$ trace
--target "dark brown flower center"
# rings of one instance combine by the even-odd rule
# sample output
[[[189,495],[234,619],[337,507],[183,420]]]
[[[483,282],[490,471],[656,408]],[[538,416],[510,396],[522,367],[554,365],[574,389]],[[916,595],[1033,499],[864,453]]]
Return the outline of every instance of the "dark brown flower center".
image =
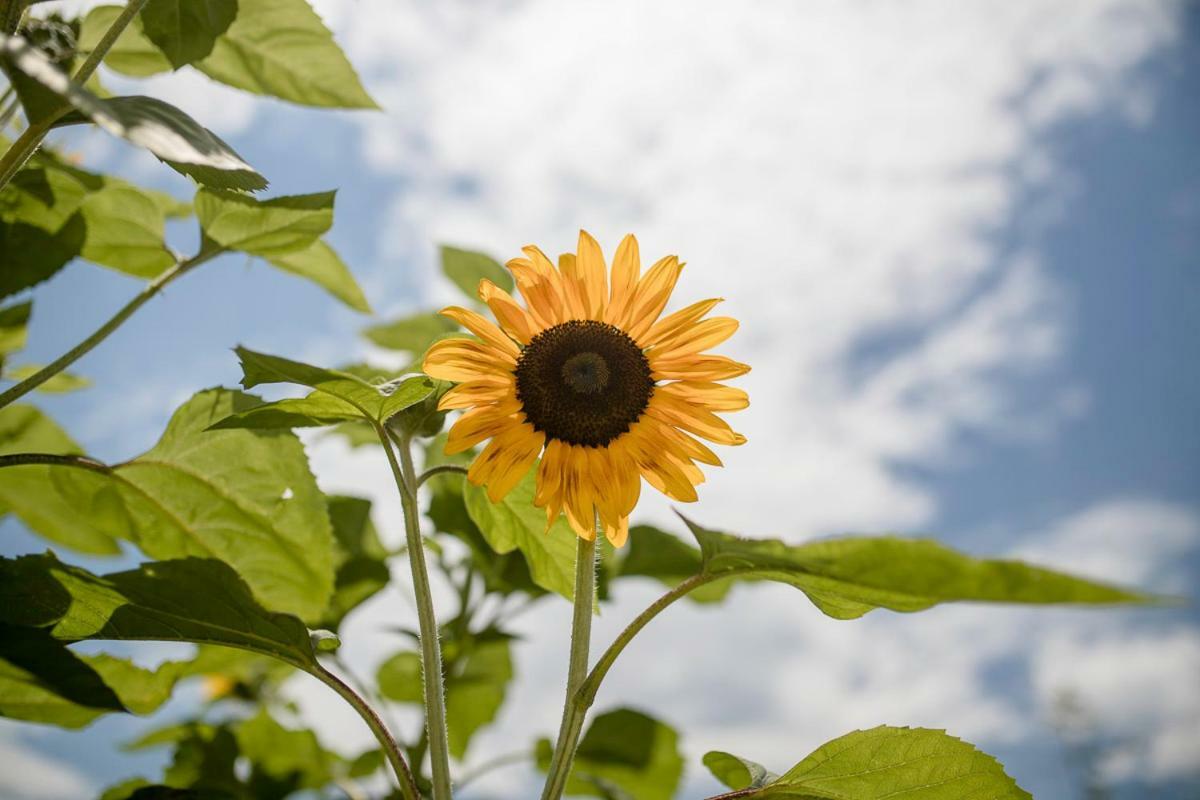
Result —
[[[654,386],[649,363],[639,347],[625,332],[610,324],[593,320],[572,320],[549,328],[536,335],[522,351],[515,370],[517,394],[529,423],[550,438],[576,445],[603,447],[630,429],[647,408]]]

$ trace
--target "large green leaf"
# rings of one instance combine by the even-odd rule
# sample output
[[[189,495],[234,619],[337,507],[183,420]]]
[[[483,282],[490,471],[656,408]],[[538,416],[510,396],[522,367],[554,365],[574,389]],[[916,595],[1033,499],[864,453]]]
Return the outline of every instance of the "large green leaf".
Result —
[[[237,347],[236,351],[241,361],[243,372],[242,384],[245,388],[274,383],[290,383],[309,387],[315,390],[303,399],[283,400],[242,409],[236,414],[220,420],[213,427],[218,429],[300,427],[322,426],[348,420],[368,419],[381,424],[395,414],[420,402],[435,390],[433,383],[423,376],[389,381],[376,385],[348,372],[322,368]]]
[[[143,34],[140,21],[125,29],[107,53],[103,63],[114,71],[135,77],[143,77],[172,70],[172,65],[160,49]],[[81,53],[90,54],[123,10],[115,4],[94,7],[82,21],[77,48]]]
[[[409,651],[402,651],[393,655],[380,664],[375,677],[379,691],[383,697],[396,702],[419,703],[423,702],[423,689],[421,673],[421,656],[417,653]]]
[[[241,89],[310,106],[353,108],[379,108],[363,88],[354,70],[334,41],[329,31],[305,0],[240,0],[236,20],[216,41],[211,54],[194,65],[211,78]]]
[[[438,314],[421,313],[391,322],[372,326],[364,330],[364,336],[381,347],[413,353],[414,357],[420,356],[437,340],[455,332],[458,326],[451,320]]]
[[[242,194],[201,189],[197,194],[194,203],[197,216],[205,237],[226,248],[264,257],[273,257],[305,249],[313,245],[332,225],[335,192],[331,191],[312,194],[279,197],[261,201]]]
[[[238,14],[239,0],[150,0],[140,13],[141,26],[144,34],[167,58],[175,69],[207,57],[213,50],[217,37],[226,32]]]
[[[304,277],[320,286],[351,308],[362,313],[371,313],[371,307],[351,272],[332,247],[319,239],[303,249],[267,256],[268,262],[280,269]]]
[[[678,734],[668,725],[634,709],[621,708],[596,716],[580,742],[565,794],[636,800],[672,800],[682,778],[684,761],[678,747]],[[539,757],[540,767],[546,768],[544,753]]]
[[[84,259],[142,278],[153,278],[176,262],[176,257],[164,243],[164,230],[166,215],[162,206],[153,196],[123,181],[106,180],[101,188],[88,194],[79,208],[87,231],[80,254]]]
[[[44,628],[58,641],[101,640],[140,640],[179,641],[225,645],[264,654],[304,669],[316,666],[307,628],[297,617],[265,610],[253,597],[245,584],[230,567],[216,560],[192,558],[146,563],[135,569],[99,576],[59,561],[52,553],[0,560],[0,624]]]
[[[78,656],[44,629],[0,625],[0,716],[73,728],[82,727],[104,713],[117,712],[151,713],[167,700],[176,681],[185,674],[187,664],[180,662],[166,662],[154,670],[141,668],[127,660],[107,655]]]
[[[336,572],[334,589],[329,606],[318,627],[336,632],[346,615],[384,588],[390,580],[390,573],[386,562],[387,554],[370,519],[371,501],[355,497],[335,496],[328,498],[329,513],[335,537],[334,562]]]
[[[55,93],[78,113],[61,118],[59,125],[88,120],[109,133],[146,149],[173,168],[205,185],[229,189],[256,190],[266,188],[267,182],[228,145],[206,128],[178,108],[155,98],[139,96],[101,98],[71,79],[50,60],[19,38],[1,37],[0,52],[10,66]]]
[[[506,291],[511,291],[514,286],[513,278],[496,260],[485,254],[443,245],[441,249],[442,272],[468,297],[478,303],[478,286],[481,280],[488,279]]]
[[[1020,788],[995,759],[969,744],[938,730],[902,728],[881,726],[870,730],[853,732],[825,744],[761,791],[747,795],[754,798],[791,798],[795,800],[883,800],[902,797],[906,800],[964,800],[968,798],[986,798],[990,800],[1032,800],[1032,796]]]
[[[0,310],[0,357],[21,350],[25,347],[27,338],[27,327],[31,315],[32,305],[31,300],[11,305]]]
[[[303,445],[287,431],[207,430],[214,422],[258,404],[257,398],[228,390],[216,389],[199,393],[176,411],[157,445],[141,456],[112,468],[119,485],[131,524],[129,535],[145,553],[156,558],[217,557],[234,567],[265,606],[315,620],[325,611],[333,588],[333,540],[324,497],[309,469]]]
[[[547,532],[545,512],[533,505],[536,471],[532,469],[500,503],[491,503],[485,489],[464,481],[463,493],[469,515],[490,546],[501,555],[517,549],[523,554],[534,582],[546,590],[558,593],[568,599],[573,599],[576,536],[562,515]]]
[[[45,538],[81,552],[96,555],[114,555],[121,551],[113,535],[124,534],[125,518],[123,504],[115,488],[105,476],[84,472],[67,475],[44,465],[23,465],[0,469],[0,515],[6,511],[14,514],[34,532]],[[83,451],[54,421],[32,406],[13,404],[0,410],[0,454],[31,452],[59,455],[79,455]]]
[[[749,540],[706,529],[685,519],[703,551],[703,574],[785,582],[803,591],[822,612],[836,619],[854,619],[877,607],[906,612],[925,610],[941,602],[960,601],[1041,604],[1063,603],[1102,604],[1152,602],[1145,595],[1014,561],[973,559],[930,540],[892,537],[846,538],[791,545],[778,540]]]
[[[672,587],[701,571],[702,559],[699,549],[666,532],[651,526],[639,525],[631,528],[628,545],[617,569],[617,577],[638,576],[652,577],[667,586]],[[687,597],[698,603],[718,602],[726,596],[732,586],[732,581],[716,581],[699,587],[688,593]]]

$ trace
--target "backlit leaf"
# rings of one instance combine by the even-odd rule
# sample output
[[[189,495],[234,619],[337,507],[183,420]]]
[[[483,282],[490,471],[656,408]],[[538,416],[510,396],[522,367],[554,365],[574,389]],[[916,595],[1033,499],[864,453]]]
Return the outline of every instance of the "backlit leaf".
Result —
[[[674,587],[683,580],[701,572],[702,560],[700,550],[664,531],[644,524],[631,527],[627,548],[617,570],[617,576],[644,576],[654,578],[669,587]],[[687,597],[697,603],[718,602],[726,596],[732,586],[732,581],[717,581],[702,586],[688,593]]]
[[[535,583],[568,599],[573,599],[576,538],[565,518],[561,516],[547,532],[545,512],[533,505],[536,471],[532,469],[500,503],[491,503],[485,489],[464,481],[463,492],[468,513],[490,546],[498,553],[503,554],[518,550],[523,554]]]
[[[310,247],[332,226],[335,191],[278,197],[260,201],[243,194],[202,189],[196,195],[194,207],[204,235],[214,242],[227,248],[265,257],[278,256]]]
[[[379,108],[363,88],[354,70],[334,41],[332,35],[305,0],[240,0],[236,20],[216,41],[211,54],[194,66],[213,79],[254,93],[273,96],[303,105],[348,108]]]
[[[145,37],[154,43],[176,69],[206,57],[212,52],[216,39],[228,29],[238,13],[239,0],[150,0],[140,13],[141,25]]]
[[[468,297],[478,303],[478,287],[481,280],[488,279],[504,290],[511,291],[514,286],[512,277],[496,260],[485,254],[443,245],[440,249],[443,273]]]
[[[702,759],[703,763],[718,780],[730,789],[737,790],[760,787],[778,779],[779,776],[769,772],[762,765],[723,751],[709,751]]]
[[[38,386],[37,391],[48,393],[67,393],[80,390],[91,386],[91,381],[84,377],[64,371],[56,374]],[[4,379],[16,382],[22,381],[34,375],[42,369],[42,365],[34,364],[23,364],[10,369],[5,368],[3,375]]]
[[[418,703],[423,702],[423,693],[421,673],[421,656],[416,652],[402,651],[386,659],[378,669],[376,678],[380,693],[386,698],[395,702]]]
[[[278,268],[306,278],[320,286],[351,308],[362,313],[371,313],[371,307],[352,274],[333,248],[321,240],[316,240],[303,249],[267,256],[268,262]]]
[[[261,782],[266,782],[272,789],[272,795],[282,796],[296,790],[320,788],[332,780],[331,766],[336,758],[321,747],[311,730],[292,730],[285,728],[260,708],[256,716],[235,725],[234,732],[242,756],[249,760],[252,768],[250,783],[252,787]],[[266,792],[258,792],[255,796],[264,796]]]
[[[172,70],[171,61],[142,33],[140,22],[127,26],[107,53],[103,63],[116,72],[135,77],[144,77]],[[81,53],[90,54],[123,10],[115,4],[94,7],[82,21],[78,44]]]
[[[1151,597],[1014,561],[973,559],[930,540],[892,537],[846,538],[791,545],[778,540],[750,540],[708,530],[684,519],[702,548],[704,574],[777,581],[800,588],[821,611],[835,619],[854,619],[877,607],[906,612],[923,610],[945,601],[969,601],[1037,604],[1064,603],[1103,604],[1153,602]]]
[[[453,321],[438,314],[422,313],[391,322],[372,326],[364,330],[364,336],[379,346],[395,350],[411,352],[415,357],[422,356],[432,343],[456,331],[457,327]]]
[[[637,710],[622,708],[601,714],[594,718],[579,744],[573,768],[566,789],[566,794],[594,796],[604,798],[623,795],[640,800],[672,800],[681,781],[684,765],[678,746],[678,735],[671,727]]]
[[[334,564],[336,569],[334,591],[328,608],[318,626],[336,632],[344,617],[361,604],[384,588],[390,580],[390,573],[386,563],[387,554],[370,519],[370,501],[355,497],[336,496],[328,498],[329,512],[334,532]]]
[[[25,347],[27,338],[27,326],[31,315],[32,305],[31,300],[11,305],[0,310],[0,356],[19,351]]]

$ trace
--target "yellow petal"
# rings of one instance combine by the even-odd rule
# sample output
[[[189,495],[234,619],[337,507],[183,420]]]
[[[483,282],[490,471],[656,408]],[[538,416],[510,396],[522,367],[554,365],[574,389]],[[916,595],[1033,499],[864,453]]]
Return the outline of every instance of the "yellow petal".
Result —
[[[647,408],[645,413],[669,424],[719,444],[738,445],[745,443],[745,437],[733,431],[727,423],[708,410],[686,402],[670,394],[656,390]]]
[[[618,548],[624,545],[628,538],[629,532],[629,517],[623,517],[618,520],[616,526],[605,523],[605,535],[608,540],[613,546]]]
[[[511,375],[516,362],[511,356],[487,344],[467,339],[446,339],[433,344],[425,355],[422,368],[425,373],[437,379],[453,381],[466,381],[491,375],[498,376]]]
[[[670,498],[683,502],[693,502],[698,498],[693,485],[677,463],[668,455],[666,446],[663,440],[652,433],[648,427],[636,422],[631,430],[627,446],[632,457],[641,473],[651,485]]]
[[[489,499],[494,503],[501,501],[532,467],[542,449],[545,437],[527,423],[512,427],[493,439],[472,464],[468,472],[468,479],[478,485],[486,485]]]
[[[739,324],[737,320],[730,317],[715,317],[697,323],[660,342],[651,352],[651,363],[658,359],[671,360],[691,355],[716,346],[730,337],[738,328]]]
[[[689,327],[699,320],[724,299],[722,298],[711,298],[690,305],[657,321],[639,341],[640,345],[647,348],[655,345]]]
[[[463,414],[450,429],[445,447],[446,454],[453,454],[466,451],[485,439],[493,437],[522,422],[518,414],[521,404],[513,398],[497,404],[478,406]]]
[[[440,398],[437,408],[441,411],[456,409],[463,409],[478,405],[498,402],[515,391],[511,380],[502,382],[494,382],[490,380],[471,380],[459,384],[453,387]]]
[[[693,355],[674,359],[662,359],[655,362],[652,371],[652,377],[656,380],[719,381],[744,375],[750,371],[750,367],[723,356],[711,355]]]
[[[749,399],[746,392],[737,388],[713,382],[691,381],[679,381],[658,386],[658,390],[675,396],[685,402],[702,405],[712,411],[730,412],[744,409],[749,406]]]
[[[646,274],[639,280],[634,302],[625,314],[626,325],[620,326],[636,341],[641,342],[642,338],[653,325],[667,304],[683,267],[676,256],[668,256],[656,262]]]
[[[587,302],[584,286],[577,269],[577,260],[575,255],[567,253],[559,255],[559,265],[560,283],[563,298],[569,312],[569,319],[588,319]]]
[[[587,314],[590,319],[602,319],[604,310],[608,300],[607,271],[601,247],[595,239],[587,232],[581,229],[577,246],[577,272],[584,290]]]
[[[516,359],[520,352],[516,343],[502,332],[497,326],[476,312],[457,306],[450,306],[441,310],[440,314],[453,320],[466,328],[487,343],[508,354]]]
[[[489,280],[483,278],[479,285],[479,297],[492,311],[500,325],[508,335],[523,344],[527,344],[537,332],[537,327],[526,310],[519,305],[508,293]]]
[[[638,242],[632,234],[628,234],[621,241],[614,256],[612,268],[611,294],[610,301],[603,320],[613,324],[622,319],[625,310],[633,300],[640,272],[640,256]]]
[[[507,265],[514,278],[517,287],[525,301],[528,311],[533,318],[539,331],[565,320],[562,300],[554,281],[536,270],[528,259],[511,259]]]

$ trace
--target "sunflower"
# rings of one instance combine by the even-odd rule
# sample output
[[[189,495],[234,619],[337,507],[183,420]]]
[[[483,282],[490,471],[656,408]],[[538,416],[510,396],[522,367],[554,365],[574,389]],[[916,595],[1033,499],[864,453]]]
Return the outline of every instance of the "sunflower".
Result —
[[[485,486],[493,503],[503,498],[538,461],[534,504],[546,511],[548,529],[563,511],[579,536],[592,540],[599,524],[615,547],[627,540],[630,515],[639,497],[641,478],[675,501],[692,502],[704,477],[696,462],[720,467],[722,461],[695,436],[723,445],[740,445],[746,440],[715,414],[748,407],[746,392],[716,382],[747,374],[749,367],[723,356],[703,353],[731,336],[739,325],[733,317],[705,317],[721,300],[708,299],[661,317],[684,265],[674,256],[663,257],[642,275],[637,239],[628,234],[616,249],[610,277],[599,243],[581,230],[577,254],[562,254],[556,267],[535,245],[522,248],[526,256],[507,262],[525,306],[488,279],[480,282],[478,295],[493,313],[499,325],[468,309],[452,306],[440,312],[472,332],[478,339],[452,338],[435,343],[423,359],[426,374],[458,383],[441,398],[440,409],[467,409],[449,431],[445,452],[460,453],[491,439],[467,471],[470,482]]]

